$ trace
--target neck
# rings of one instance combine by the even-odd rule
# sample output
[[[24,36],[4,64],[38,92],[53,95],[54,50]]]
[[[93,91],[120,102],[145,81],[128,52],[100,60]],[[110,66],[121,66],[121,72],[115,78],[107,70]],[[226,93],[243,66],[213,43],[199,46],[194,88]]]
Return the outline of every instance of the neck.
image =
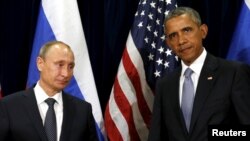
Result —
[[[56,90],[49,87],[44,83],[41,81],[39,81],[39,83],[40,87],[44,90],[46,94],[50,97],[54,96],[55,94],[59,92],[59,90]]]

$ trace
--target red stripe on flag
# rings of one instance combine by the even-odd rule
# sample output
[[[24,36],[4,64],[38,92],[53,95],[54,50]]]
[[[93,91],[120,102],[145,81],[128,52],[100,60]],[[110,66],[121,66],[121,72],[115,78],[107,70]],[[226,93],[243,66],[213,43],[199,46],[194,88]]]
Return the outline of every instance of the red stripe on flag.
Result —
[[[148,128],[150,123],[151,115],[152,114],[144,97],[142,90],[140,79],[140,77],[135,66],[133,64],[130,58],[126,48],[124,51],[123,57],[122,59],[124,66],[125,69],[127,74],[135,89],[136,93],[137,100],[138,102],[138,106],[143,119]]]
[[[112,119],[110,115],[109,109],[109,105],[108,103],[105,111],[105,126],[108,137],[110,140],[111,141],[121,141],[123,140],[121,135],[118,129]]]
[[[132,141],[135,140],[140,140],[139,136],[136,130],[133,117],[133,112],[129,102],[128,102],[127,98],[124,94],[116,77],[114,85],[114,98],[123,116],[126,120],[129,130],[130,138]]]

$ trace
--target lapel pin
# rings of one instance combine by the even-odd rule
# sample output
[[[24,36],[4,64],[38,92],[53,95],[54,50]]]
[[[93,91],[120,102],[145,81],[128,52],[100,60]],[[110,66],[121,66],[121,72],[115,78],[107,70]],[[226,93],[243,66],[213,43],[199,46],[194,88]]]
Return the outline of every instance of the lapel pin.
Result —
[[[214,78],[211,76],[206,79],[211,80]]]

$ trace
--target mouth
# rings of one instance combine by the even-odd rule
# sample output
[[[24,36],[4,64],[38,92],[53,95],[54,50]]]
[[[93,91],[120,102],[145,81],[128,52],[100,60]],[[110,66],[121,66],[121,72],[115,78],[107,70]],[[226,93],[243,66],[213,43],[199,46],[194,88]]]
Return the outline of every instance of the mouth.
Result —
[[[183,53],[187,53],[193,48],[191,46],[181,46],[179,50],[179,52]]]
[[[60,80],[59,82],[58,80],[58,83],[63,85],[68,84],[69,81],[64,80]]]

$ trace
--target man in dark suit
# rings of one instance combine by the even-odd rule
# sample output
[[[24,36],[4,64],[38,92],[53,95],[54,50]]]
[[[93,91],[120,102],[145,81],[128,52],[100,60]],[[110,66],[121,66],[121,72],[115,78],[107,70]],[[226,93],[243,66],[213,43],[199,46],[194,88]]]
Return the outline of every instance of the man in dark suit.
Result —
[[[156,95],[154,103],[153,114],[148,141],[207,141],[209,134],[209,125],[226,125],[231,126],[235,125],[250,124],[250,73],[249,66],[235,62],[225,60],[215,57],[207,52],[203,46],[202,41],[206,36],[209,28],[204,24],[202,24],[199,14],[193,9],[185,7],[178,7],[167,15],[164,23],[166,39],[167,44],[181,60],[181,66],[172,73],[167,75],[157,83],[156,90]],[[186,73],[186,68],[190,73],[188,76]]]
[[[3,98],[0,102],[0,141],[51,141],[50,138],[52,131],[47,131],[44,127],[47,121],[51,123],[54,127],[55,134],[53,134],[53,141],[98,141],[97,137],[94,118],[93,118],[91,105],[84,101],[76,98],[66,93],[62,90],[66,87],[73,75],[74,61],[74,54],[68,45],[59,41],[53,41],[44,45],[41,49],[37,58],[37,66],[40,73],[40,78],[34,88],[12,94]],[[47,112],[49,107],[46,101],[48,98],[54,100],[54,110],[53,114],[50,114],[55,120],[47,119]]]

